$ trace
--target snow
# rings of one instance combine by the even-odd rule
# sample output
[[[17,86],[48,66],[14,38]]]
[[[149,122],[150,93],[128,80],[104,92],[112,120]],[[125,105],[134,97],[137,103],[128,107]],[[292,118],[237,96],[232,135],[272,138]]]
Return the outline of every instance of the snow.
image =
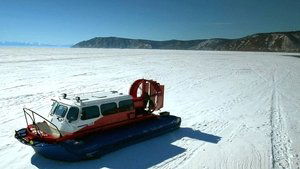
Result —
[[[300,58],[300,54],[247,52],[221,52],[199,51],[163,50],[96,49],[67,49],[15,48],[0,48],[0,105],[1,109],[0,130],[0,168],[231,168],[300,168],[300,162]],[[182,118],[182,128],[171,133],[137,144],[127,147],[94,160],[72,163],[60,162],[46,159],[34,153],[33,149],[18,142],[14,137],[14,130],[25,127],[26,123],[21,109],[26,106],[46,115],[50,105],[50,99],[62,93],[72,94],[99,91],[107,91],[116,90],[123,93],[127,93],[132,82],[140,78],[154,79],[165,86],[165,105],[164,109]]]

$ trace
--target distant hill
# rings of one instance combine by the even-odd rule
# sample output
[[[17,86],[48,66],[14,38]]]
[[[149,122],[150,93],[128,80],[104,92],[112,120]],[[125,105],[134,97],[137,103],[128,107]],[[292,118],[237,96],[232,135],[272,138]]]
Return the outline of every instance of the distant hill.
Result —
[[[58,45],[46,44],[35,42],[20,42],[4,41],[0,41],[0,46],[9,47],[14,47],[12,46],[21,47],[69,47],[73,45]]]
[[[300,52],[300,31],[293,31],[291,32],[283,32],[261,33],[255,34],[248,36],[236,39],[218,39],[188,40],[187,41],[179,40],[158,41],[139,39],[133,39],[114,37],[98,37],[88,40],[80,42],[71,47],[78,48],[118,48],[141,49],[169,49],[192,50],[207,50],[230,51],[259,51],[282,52]]]

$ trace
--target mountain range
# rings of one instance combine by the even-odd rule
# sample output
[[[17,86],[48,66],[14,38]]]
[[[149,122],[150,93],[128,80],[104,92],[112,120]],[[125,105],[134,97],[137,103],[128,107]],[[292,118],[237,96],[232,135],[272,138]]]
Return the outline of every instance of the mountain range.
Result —
[[[300,52],[300,31],[291,31],[289,32],[282,32],[260,33],[255,34],[235,39],[214,38],[212,39],[186,40],[173,40],[159,41],[140,39],[134,39],[115,37],[96,37],[86,41],[82,41],[72,46],[72,47],[77,48],[118,48],[141,49],[167,49],[190,50],[206,50],[229,51],[256,51],[279,52]]]
[[[15,47],[13,46],[20,47],[54,47],[52,48],[57,47],[69,47],[73,45],[59,45],[47,44],[36,42],[22,42],[6,41],[0,41],[0,46],[9,47]]]

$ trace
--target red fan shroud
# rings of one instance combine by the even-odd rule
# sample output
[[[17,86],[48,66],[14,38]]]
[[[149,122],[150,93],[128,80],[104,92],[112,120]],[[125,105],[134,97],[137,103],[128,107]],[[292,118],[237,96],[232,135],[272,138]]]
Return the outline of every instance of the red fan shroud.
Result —
[[[136,109],[143,109],[143,110],[151,112],[156,111],[162,108],[163,107],[164,89],[164,85],[161,85],[157,82],[152,80],[140,79],[134,82],[131,87],[129,91],[129,94],[133,97],[134,105]]]

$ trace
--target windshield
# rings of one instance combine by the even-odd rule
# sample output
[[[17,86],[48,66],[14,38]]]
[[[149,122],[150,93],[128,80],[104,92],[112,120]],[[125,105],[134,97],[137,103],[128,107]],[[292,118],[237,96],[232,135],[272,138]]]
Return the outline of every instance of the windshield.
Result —
[[[55,102],[52,108],[51,114],[54,114],[58,116],[59,117],[65,117],[67,110],[68,112],[68,107],[60,104],[56,102]]]

